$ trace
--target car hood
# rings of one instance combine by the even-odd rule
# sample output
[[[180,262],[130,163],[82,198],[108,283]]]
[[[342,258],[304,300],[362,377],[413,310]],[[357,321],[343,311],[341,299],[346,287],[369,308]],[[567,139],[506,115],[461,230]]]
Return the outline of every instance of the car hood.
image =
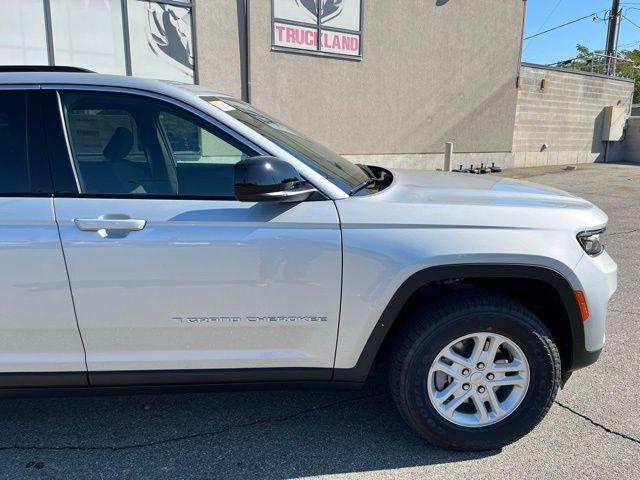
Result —
[[[531,228],[571,228],[578,230],[603,226],[607,221],[607,215],[588,201],[563,191],[529,182],[505,178],[501,176],[413,170],[391,170],[394,178],[392,184],[380,193],[366,196],[353,197],[339,201],[341,205],[352,204],[342,215],[343,220],[352,218],[350,214],[360,207],[364,213],[352,215],[355,222],[366,221],[385,223],[492,226],[507,226]],[[372,206],[372,210],[365,208],[366,203]]]
[[[545,205],[551,208],[568,206],[591,205],[587,201],[561,190],[524,181],[488,175],[402,170],[393,170],[394,180],[388,191],[389,200],[396,199],[405,202],[432,203],[458,203],[480,205]]]

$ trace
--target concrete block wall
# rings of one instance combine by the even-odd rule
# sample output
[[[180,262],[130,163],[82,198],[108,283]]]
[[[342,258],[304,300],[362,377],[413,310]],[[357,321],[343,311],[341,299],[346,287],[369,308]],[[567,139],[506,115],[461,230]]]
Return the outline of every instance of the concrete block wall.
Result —
[[[601,141],[605,106],[619,106],[629,109],[632,101],[634,85],[632,81],[572,71],[522,64],[519,81],[513,144],[514,167],[585,163],[604,161],[606,143]],[[611,144],[606,161],[617,161],[623,158],[623,149]]]
[[[504,168],[514,168],[599,162],[604,160],[606,150],[608,161],[632,160],[640,161],[640,117],[631,117],[627,131],[627,139],[623,142],[610,142],[607,150],[605,142],[601,141],[605,106],[620,106],[629,110],[632,100],[634,84],[628,80],[527,64],[522,64],[517,89],[517,102],[515,106],[515,121],[512,147],[510,151],[467,153],[456,152],[457,145],[454,141],[453,167],[495,163]],[[349,159],[355,162],[396,168],[427,169],[443,168],[444,161],[443,154],[439,153],[408,154],[348,155]]]
[[[628,119],[625,135],[625,139],[623,143],[623,153],[625,161],[634,162],[640,162],[640,116],[633,116]]]

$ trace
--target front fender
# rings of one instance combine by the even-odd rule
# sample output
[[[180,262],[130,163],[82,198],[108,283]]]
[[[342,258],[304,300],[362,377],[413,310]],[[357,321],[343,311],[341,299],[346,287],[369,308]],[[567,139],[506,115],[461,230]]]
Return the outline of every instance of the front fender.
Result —
[[[380,348],[391,329],[402,308],[410,297],[422,286],[434,281],[459,278],[516,278],[542,281],[552,287],[560,296],[569,319],[572,338],[572,355],[567,370],[572,370],[593,362],[593,355],[586,351],[584,329],[579,307],[574,294],[574,287],[568,277],[572,277],[574,284],[577,280],[571,270],[564,266],[564,274],[549,266],[517,263],[475,263],[473,264],[451,264],[428,267],[413,273],[398,287],[370,332],[356,361],[351,367],[341,368],[337,361],[333,379],[339,381],[361,382],[365,381],[373,365]],[[340,345],[345,345],[342,319],[338,347],[340,353]]]

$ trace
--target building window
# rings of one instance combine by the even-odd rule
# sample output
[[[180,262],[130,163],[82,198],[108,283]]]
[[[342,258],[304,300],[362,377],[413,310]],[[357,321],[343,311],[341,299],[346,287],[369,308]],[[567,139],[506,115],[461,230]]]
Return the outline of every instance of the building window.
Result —
[[[80,2],[76,0],[50,0],[54,58],[56,64],[82,67],[102,73],[119,74],[126,74],[125,52],[121,6],[120,0],[87,0]]]
[[[86,68],[101,73],[124,74],[192,83],[196,81],[192,16],[193,0],[5,0],[0,11],[0,64],[11,64],[68,65]]]
[[[325,55],[362,59],[362,0],[272,0],[272,50],[298,51],[320,55]]]
[[[194,83],[194,62],[191,8],[175,5],[148,1],[128,0],[129,31],[132,75]],[[186,1],[181,3],[190,3]]]
[[[48,61],[47,46],[45,27],[45,18],[43,6],[43,0],[22,0],[10,2],[4,2],[0,8],[0,64],[9,65],[46,65]]]

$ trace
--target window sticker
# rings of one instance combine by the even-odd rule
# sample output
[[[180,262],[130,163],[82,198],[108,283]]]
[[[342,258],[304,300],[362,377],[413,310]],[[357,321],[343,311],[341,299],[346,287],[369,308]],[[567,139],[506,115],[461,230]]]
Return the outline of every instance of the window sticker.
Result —
[[[227,112],[235,110],[235,108],[228,104],[220,100],[213,100],[208,103],[225,112]]]

